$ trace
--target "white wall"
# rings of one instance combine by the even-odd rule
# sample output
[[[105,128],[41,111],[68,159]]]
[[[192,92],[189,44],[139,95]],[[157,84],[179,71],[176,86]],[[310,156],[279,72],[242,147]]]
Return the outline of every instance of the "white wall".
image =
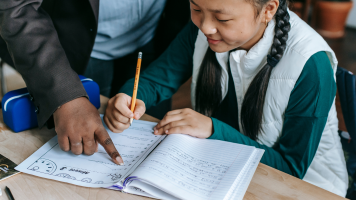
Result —
[[[353,7],[350,12],[347,20],[347,23],[346,23],[348,27],[356,28],[356,0],[353,0]]]

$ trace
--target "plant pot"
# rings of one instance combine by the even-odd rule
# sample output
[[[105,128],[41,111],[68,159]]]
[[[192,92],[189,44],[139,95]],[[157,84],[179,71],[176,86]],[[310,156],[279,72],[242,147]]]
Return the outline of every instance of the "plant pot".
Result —
[[[302,2],[290,2],[289,5],[289,9],[299,16],[301,19],[302,17],[304,3]]]
[[[347,2],[342,2],[322,1],[318,1],[316,4],[316,31],[321,35],[324,37],[329,38],[340,38],[344,36],[345,32],[345,25],[347,18],[349,12],[353,5],[351,1]]]

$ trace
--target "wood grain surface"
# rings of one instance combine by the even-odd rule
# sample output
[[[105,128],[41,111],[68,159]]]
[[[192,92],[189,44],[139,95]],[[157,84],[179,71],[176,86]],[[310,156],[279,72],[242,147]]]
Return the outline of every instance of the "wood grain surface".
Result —
[[[16,200],[55,200],[59,199],[76,200],[102,200],[119,199],[138,200],[151,199],[123,193],[116,191],[106,189],[88,188],[68,184],[21,173],[5,180],[0,181],[0,187],[4,194],[0,196],[0,200],[4,200],[8,199],[4,191],[5,185],[10,188]],[[334,194],[289,175],[270,167],[260,163],[245,195],[244,200],[257,200],[261,199],[272,200],[292,200],[296,199],[307,200],[311,200],[315,199],[326,200],[345,199]],[[0,153],[18,164],[28,157],[55,135],[54,130],[40,129],[34,129],[18,133],[14,133],[5,126],[2,117],[2,113],[0,113]],[[99,110],[100,113],[104,113],[108,99],[104,97],[101,97],[102,106]],[[145,114],[142,118],[144,120],[157,122],[158,120]]]

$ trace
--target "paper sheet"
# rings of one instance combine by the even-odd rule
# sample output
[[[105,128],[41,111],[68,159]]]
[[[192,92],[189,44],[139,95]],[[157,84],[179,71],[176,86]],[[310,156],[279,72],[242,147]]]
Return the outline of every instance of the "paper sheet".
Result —
[[[99,145],[99,151],[91,156],[83,155],[75,155],[70,152],[65,152],[60,149],[56,136],[49,141],[17,167],[16,170],[37,176],[87,187],[108,187],[120,182],[131,173],[165,136],[157,136],[153,135],[153,128],[157,123],[135,120],[131,127],[122,133],[113,133],[105,126],[111,138],[124,161],[125,165],[121,166],[114,164],[109,156],[101,145]]]

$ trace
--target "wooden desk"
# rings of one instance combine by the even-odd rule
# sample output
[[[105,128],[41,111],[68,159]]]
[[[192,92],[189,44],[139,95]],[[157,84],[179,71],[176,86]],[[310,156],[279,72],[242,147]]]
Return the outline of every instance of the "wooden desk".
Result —
[[[87,188],[37,177],[21,173],[20,174],[0,182],[0,187],[3,192],[0,200],[4,200],[8,198],[4,192],[5,185],[10,188],[16,200],[47,200],[64,199],[69,200],[73,199],[78,200],[99,200],[120,199],[139,200],[150,199],[106,189]],[[249,200],[267,199],[276,200],[295,199],[310,200],[315,199],[326,200],[345,199],[284,173],[260,163],[247,191],[244,199]],[[18,133],[14,133],[5,126],[2,117],[2,113],[0,113],[0,153],[18,164],[24,160],[55,135],[54,130],[40,129],[34,129]],[[101,98],[102,106],[99,113],[104,112],[108,99],[104,97]],[[142,118],[144,120],[157,122],[158,120],[145,114]]]

